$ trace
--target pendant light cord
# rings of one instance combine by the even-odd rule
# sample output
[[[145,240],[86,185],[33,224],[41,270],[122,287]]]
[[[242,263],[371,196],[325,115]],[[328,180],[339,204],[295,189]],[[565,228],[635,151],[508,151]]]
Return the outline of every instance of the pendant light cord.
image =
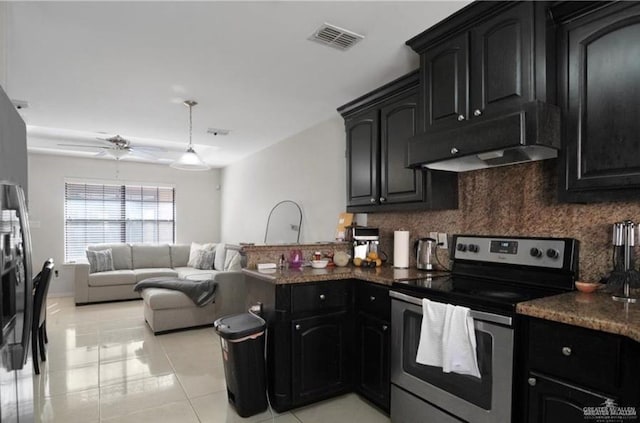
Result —
[[[187,105],[189,106],[189,149],[192,149],[192,106],[193,108],[192,104]]]

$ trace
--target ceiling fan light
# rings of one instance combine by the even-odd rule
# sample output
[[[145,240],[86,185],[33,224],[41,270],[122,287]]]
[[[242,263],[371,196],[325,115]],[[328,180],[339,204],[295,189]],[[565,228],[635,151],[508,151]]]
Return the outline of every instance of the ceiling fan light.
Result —
[[[107,154],[118,160],[125,156],[129,154],[130,152],[129,150],[121,149],[108,149],[106,150],[105,150]]]
[[[193,170],[191,171],[209,170],[210,168],[197,154],[192,147],[189,147],[186,152],[182,154],[182,156],[171,164],[170,167],[181,170]]]

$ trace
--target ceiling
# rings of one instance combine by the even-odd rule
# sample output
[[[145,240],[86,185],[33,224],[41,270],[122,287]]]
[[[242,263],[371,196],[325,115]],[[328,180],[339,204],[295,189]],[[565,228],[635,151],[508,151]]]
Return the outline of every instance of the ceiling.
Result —
[[[96,153],[87,149],[61,149],[60,143],[92,143],[95,138],[119,134],[138,145],[163,147],[169,151],[161,155],[167,162],[178,156],[188,142],[188,109],[181,103],[187,98],[200,102],[193,110],[193,140],[196,150],[211,166],[222,167],[336,115],[337,107],[418,67],[418,57],[404,42],[464,6],[469,2],[360,2],[316,2],[310,1],[288,2],[65,2],[7,2],[6,52],[7,62],[5,89],[13,100],[26,100],[30,106],[21,112],[28,126],[28,146],[31,151],[92,157]],[[363,40],[346,52],[306,40],[324,21],[366,36]],[[223,128],[232,131],[226,136],[207,134],[207,128]]]

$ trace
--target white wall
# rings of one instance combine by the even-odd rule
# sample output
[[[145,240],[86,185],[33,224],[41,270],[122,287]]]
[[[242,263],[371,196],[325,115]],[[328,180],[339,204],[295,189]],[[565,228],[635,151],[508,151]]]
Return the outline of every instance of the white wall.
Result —
[[[7,64],[6,60],[7,54],[7,43],[8,45],[7,36],[7,6],[6,2],[0,2],[0,86],[6,90],[7,74]]]
[[[295,200],[302,208],[303,218],[300,242],[309,242],[333,240],[339,213],[346,210],[346,172],[344,123],[342,117],[336,116],[267,148],[223,169],[222,176],[222,209],[221,228],[222,240],[226,242],[263,242],[267,219],[271,208],[281,200]]]
[[[46,258],[53,257],[60,276],[53,280],[50,289],[50,295],[72,295],[74,291],[73,282],[73,266],[64,266],[64,186],[65,178],[143,183],[171,184],[176,190],[176,242],[180,243],[220,241],[220,170],[216,169],[205,172],[192,172],[175,170],[166,165],[159,165],[110,160],[102,160],[35,154],[29,154],[29,208],[32,233],[34,271],[39,268]]]

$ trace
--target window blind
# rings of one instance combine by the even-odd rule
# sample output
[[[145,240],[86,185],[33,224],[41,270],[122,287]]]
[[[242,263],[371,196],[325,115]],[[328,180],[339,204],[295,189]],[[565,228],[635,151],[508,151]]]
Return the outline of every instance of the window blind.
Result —
[[[85,252],[87,245],[101,243],[116,243],[120,242],[135,243],[173,243],[175,239],[175,189],[167,187],[151,187],[147,186],[74,183],[67,182],[65,186],[65,261],[72,261],[86,257]]]

